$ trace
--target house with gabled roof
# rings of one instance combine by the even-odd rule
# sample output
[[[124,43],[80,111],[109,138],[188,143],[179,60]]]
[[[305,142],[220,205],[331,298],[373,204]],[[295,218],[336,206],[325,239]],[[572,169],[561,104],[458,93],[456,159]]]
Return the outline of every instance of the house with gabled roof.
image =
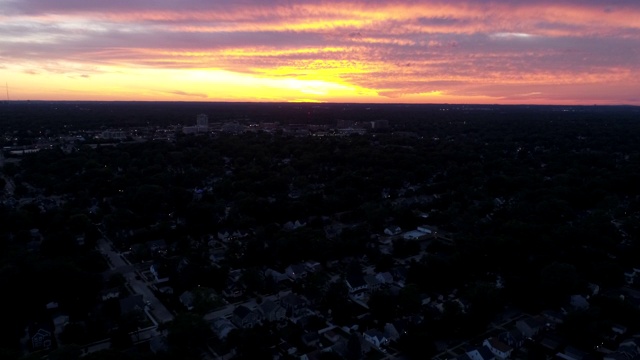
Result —
[[[325,339],[332,343],[336,343],[341,340],[342,340],[346,339],[338,332],[333,330],[333,329],[331,330],[326,331],[321,335],[323,335]]]
[[[386,338],[390,340],[396,341],[400,338],[401,334],[400,330],[396,327],[394,323],[386,323],[384,327],[384,328],[383,332]]]
[[[370,275],[368,274],[363,276],[367,286],[368,291],[375,291],[379,289],[381,285],[381,283],[375,275]]]
[[[285,273],[281,273],[273,269],[269,268],[265,270],[265,277],[270,278],[276,283],[280,283],[284,281],[290,281],[289,277]]]
[[[365,331],[362,335],[364,339],[365,340],[376,347],[379,348],[383,345],[387,345],[388,344],[390,340],[384,335],[384,333],[378,330],[374,329]]]
[[[259,308],[262,313],[264,320],[269,321],[278,321],[284,319],[286,316],[286,309],[273,301],[269,299],[265,299],[259,306]]]
[[[517,321],[516,324],[516,328],[526,337],[531,338],[535,336],[540,333],[544,326],[544,322],[543,322],[538,319],[530,317],[525,318]]]
[[[286,309],[287,316],[294,317],[299,316],[305,313],[309,303],[307,299],[302,296],[293,293],[289,293],[283,297],[280,301],[281,306]]]
[[[157,283],[161,283],[165,282],[169,280],[169,275],[170,269],[169,264],[165,261],[160,261],[162,262],[157,262],[151,265],[149,270],[152,274],[155,282]]]
[[[499,334],[498,337],[500,341],[515,349],[519,349],[524,343],[524,336],[519,330],[515,329],[513,330],[504,332]]]
[[[486,346],[498,359],[503,360],[509,358],[513,352],[513,348],[499,340],[499,339],[495,337],[491,337],[483,341],[483,346]]]
[[[302,342],[307,346],[309,347],[313,347],[318,345],[320,341],[320,337],[318,333],[316,332],[310,332],[303,334],[301,337]]]
[[[240,305],[235,308],[232,314],[232,322],[237,326],[241,328],[249,328],[253,327],[258,324],[261,319],[261,314],[259,311],[253,310],[244,305]]]
[[[306,278],[307,274],[307,270],[305,266],[300,264],[292,264],[285,269],[285,273],[290,279],[294,281]]]
[[[399,226],[390,226],[386,228],[385,227],[384,233],[389,236],[393,236],[398,235],[403,232]]]
[[[494,354],[485,346],[475,347],[468,348],[462,356],[456,359],[475,360],[495,360],[496,358]]]
[[[368,286],[362,274],[349,274],[346,278],[345,282],[348,288],[350,294],[354,294],[358,292],[366,290]]]
[[[210,322],[210,326],[215,334],[221,339],[225,339],[232,330],[236,329],[236,328],[231,321],[225,318],[219,318]]]

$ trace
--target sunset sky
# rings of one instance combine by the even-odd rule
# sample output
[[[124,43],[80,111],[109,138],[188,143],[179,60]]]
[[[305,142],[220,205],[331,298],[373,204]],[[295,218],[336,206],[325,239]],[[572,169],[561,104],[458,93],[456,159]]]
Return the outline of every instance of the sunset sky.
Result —
[[[448,1],[351,0],[347,1],[285,0],[0,0],[0,83],[3,88],[1,100],[81,100],[238,101],[312,101],[335,102],[551,104],[640,104],[640,0],[474,0]]]

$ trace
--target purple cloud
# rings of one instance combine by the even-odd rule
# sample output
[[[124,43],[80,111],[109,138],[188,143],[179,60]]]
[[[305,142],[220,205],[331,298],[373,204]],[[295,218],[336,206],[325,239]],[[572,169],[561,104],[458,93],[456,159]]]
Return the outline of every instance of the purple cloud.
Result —
[[[199,0],[88,1],[78,0],[15,0],[4,2],[0,25],[0,62],[32,71],[70,74],[83,77],[103,66],[172,69],[213,68],[248,74],[292,77],[331,73],[338,80],[391,96],[439,91],[458,95],[483,94],[501,99],[515,100],[511,94],[530,94],[523,98],[554,95],[553,87],[563,87],[577,96],[586,96],[608,84],[617,91],[640,91],[640,82],[630,75],[640,73],[640,4],[637,0],[615,0],[604,3],[594,0],[539,1],[507,0],[452,2],[444,1],[384,1],[380,0],[332,1],[301,0],[296,2],[255,0],[206,2]],[[512,92],[512,86],[530,87],[525,91]],[[174,95],[203,96],[177,91]]]

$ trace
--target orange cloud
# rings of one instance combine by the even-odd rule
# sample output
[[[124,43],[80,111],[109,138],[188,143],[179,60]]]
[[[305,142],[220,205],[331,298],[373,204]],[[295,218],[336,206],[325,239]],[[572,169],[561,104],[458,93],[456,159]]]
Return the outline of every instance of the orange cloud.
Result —
[[[4,16],[0,15],[0,77],[24,84],[24,97],[49,91],[53,97],[68,92],[69,96],[97,96],[165,99],[169,96],[194,97],[203,99],[289,101],[300,99],[323,101],[466,101],[567,101],[571,96],[549,88],[555,85],[573,93],[576,102],[613,101],[610,96],[597,96],[596,91],[616,92],[621,102],[627,101],[629,91],[640,93],[640,81],[633,75],[640,72],[640,3],[622,0],[606,6],[597,1],[471,1],[451,3],[440,1],[301,1],[290,3],[258,1],[224,4],[210,4],[189,0],[176,4],[153,4],[151,9],[120,0],[82,4],[68,0],[49,2],[22,0],[13,3]],[[22,78],[28,74],[46,84],[38,88]],[[516,92],[527,96],[513,96],[513,86],[524,87]]]

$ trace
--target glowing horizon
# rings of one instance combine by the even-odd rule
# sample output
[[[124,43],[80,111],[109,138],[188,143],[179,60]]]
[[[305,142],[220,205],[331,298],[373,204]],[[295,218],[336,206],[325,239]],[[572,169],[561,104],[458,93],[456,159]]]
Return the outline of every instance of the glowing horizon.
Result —
[[[503,104],[640,105],[640,1],[620,0],[606,4],[594,0],[536,1],[479,0],[458,2],[395,0],[317,1],[303,0],[292,2],[247,0],[242,2],[221,1],[211,5],[195,0],[145,3],[120,0],[93,3],[76,0],[0,0],[0,83],[8,83],[10,100],[221,101],[395,103],[454,103]]]

